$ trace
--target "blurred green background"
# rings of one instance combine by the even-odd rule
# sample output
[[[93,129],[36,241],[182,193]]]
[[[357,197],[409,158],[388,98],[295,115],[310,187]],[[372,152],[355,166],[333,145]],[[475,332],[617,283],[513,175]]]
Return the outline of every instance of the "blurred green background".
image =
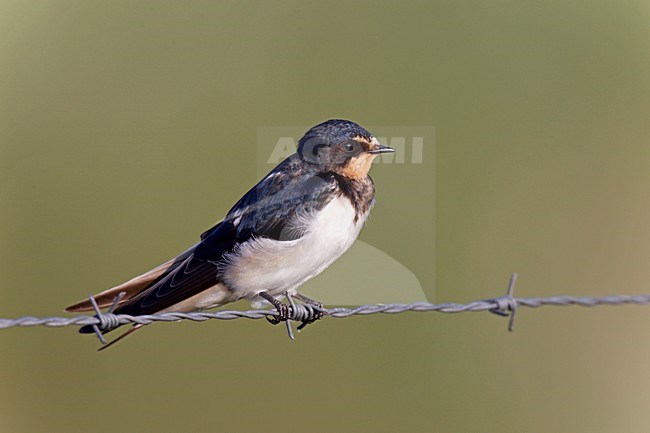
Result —
[[[58,315],[67,304],[124,280],[182,251],[223,214],[257,179],[257,129],[264,125],[311,125],[332,117],[350,118],[364,125],[432,125],[436,132],[435,152],[425,148],[424,165],[378,165],[373,170],[379,201],[361,239],[406,265],[438,302],[467,301],[501,295],[512,270],[521,273],[517,295],[650,293],[650,4],[646,1],[542,1],[322,2],[0,1],[0,8],[0,317]],[[487,314],[408,314],[323,320],[290,342],[281,328],[258,321],[158,324],[98,355],[96,339],[80,337],[74,328],[0,330],[0,432],[154,431],[465,432],[641,432],[650,429],[650,309],[644,306],[521,310],[514,334],[506,333],[506,320]]]

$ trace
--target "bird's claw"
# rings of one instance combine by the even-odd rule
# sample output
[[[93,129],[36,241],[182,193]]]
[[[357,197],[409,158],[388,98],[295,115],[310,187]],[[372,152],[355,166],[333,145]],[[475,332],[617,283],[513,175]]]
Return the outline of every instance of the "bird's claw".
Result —
[[[289,305],[279,302],[273,305],[279,314],[275,316],[267,316],[266,318],[270,324],[276,325],[282,322],[289,320],[290,316]]]
[[[292,320],[300,322],[300,324],[297,328],[299,331],[309,324],[313,323],[325,316],[326,313],[322,303],[312,300],[301,295],[296,296],[289,293],[286,294],[288,304],[283,303],[266,292],[261,292],[259,295],[265,299],[274,306],[277,311],[277,315],[265,317],[269,323],[276,325],[282,322],[286,323],[288,335],[292,340],[294,337],[290,322]],[[295,296],[299,299],[303,300],[304,304],[297,304],[293,298]]]

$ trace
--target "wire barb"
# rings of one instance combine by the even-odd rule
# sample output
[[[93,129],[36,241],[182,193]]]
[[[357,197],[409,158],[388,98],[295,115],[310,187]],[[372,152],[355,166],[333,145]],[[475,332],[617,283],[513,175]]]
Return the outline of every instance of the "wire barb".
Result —
[[[120,321],[118,316],[112,313],[126,293],[121,291],[116,297],[106,313],[103,313],[99,307],[95,299],[92,295],[89,296],[89,300],[95,313],[95,317],[98,319],[98,323],[91,325],[93,330],[100,341],[103,345],[107,345],[107,342],[102,333],[107,332],[120,326]]]
[[[508,326],[508,331],[512,333],[514,324],[515,314],[518,307],[518,301],[513,295],[516,282],[518,278],[518,273],[513,273],[510,278],[508,287],[505,296],[499,297],[492,300],[497,304],[497,307],[489,310],[492,313],[505,317],[509,317]]]
[[[326,313],[324,309],[319,304],[314,301],[307,303],[296,303],[293,297],[304,299],[310,299],[300,295],[293,295],[288,292],[285,294],[288,304],[284,304],[279,300],[275,298],[266,292],[261,292],[260,296],[272,304],[276,311],[276,315],[266,318],[270,323],[276,325],[281,322],[285,322],[287,332],[290,339],[295,340],[291,322],[292,321],[302,322],[297,328],[299,332],[307,325],[321,319]]]

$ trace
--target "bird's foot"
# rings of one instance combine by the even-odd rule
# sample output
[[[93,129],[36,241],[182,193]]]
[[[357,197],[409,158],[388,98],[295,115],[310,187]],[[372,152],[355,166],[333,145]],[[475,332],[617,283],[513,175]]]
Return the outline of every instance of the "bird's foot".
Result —
[[[266,317],[271,324],[276,325],[281,322],[289,320],[289,305],[283,303],[279,300],[274,297],[267,292],[260,292],[259,295],[267,301],[274,306],[278,313],[277,316]]]
[[[299,331],[309,324],[313,323],[322,318],[326,313],[322,303],[313,300],[303,295],[286,293],[286,297],[288,301],[288,305],[283,303],[271,295],[267,292],[261,292],[259,295],[273,305],[279,314],[272,317],[266,317],[269,322],[276,325],[283,321],[286,322],[288,335],[292,340],[294,337],[290,322],[292,320],[301,322],[297,328]],[[304,303],[298,304],[294,302],[294,297]]]

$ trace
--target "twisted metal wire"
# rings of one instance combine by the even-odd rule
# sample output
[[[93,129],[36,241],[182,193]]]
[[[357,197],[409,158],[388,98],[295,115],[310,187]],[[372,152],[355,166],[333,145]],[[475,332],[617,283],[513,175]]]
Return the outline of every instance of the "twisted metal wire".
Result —
[[[598,297],[559,296],[522,298],[512,296],[518,274],[512,274],[506,295],[496,298],[473,301],[465,304],[457,303],[434,304],[426,302],[418,302],[407,304],[371,304],[350,308],[337,307],[327,308],[290,302],[287,319],[305,324],[323,316],[338,318],[376,314],[397,314],[407,312],[426,312],[455,313],[488,311],[499,315],[509,317],[508,329],[512,331],[515,312],[521,307],[537,308],[544,306],[573,306],[592,307],[604,305],[650,304],[650,294],[636,295],[613,295]],[[112,307],[105,313],[101,312],[91,296],[96,315],[83,315],[72,317],[36,317],[28,316],[12,319],[0,318],[0,328],[45,326],[50,327],[81,326],[92,325],[103,344],[106,344],[101,333],[126,324],[139,324],[144,325],[156,322],[176,322],[184,320],[199,322],[215,319],[221,320],[274,318],[280,315],[278,311],[261,309],[244,311],[236,310],[227,310],[211,312],[169,313],[136,316],[111,313],[119,300],[115,301]],[[288,326],[290,337],[294,336]]]

